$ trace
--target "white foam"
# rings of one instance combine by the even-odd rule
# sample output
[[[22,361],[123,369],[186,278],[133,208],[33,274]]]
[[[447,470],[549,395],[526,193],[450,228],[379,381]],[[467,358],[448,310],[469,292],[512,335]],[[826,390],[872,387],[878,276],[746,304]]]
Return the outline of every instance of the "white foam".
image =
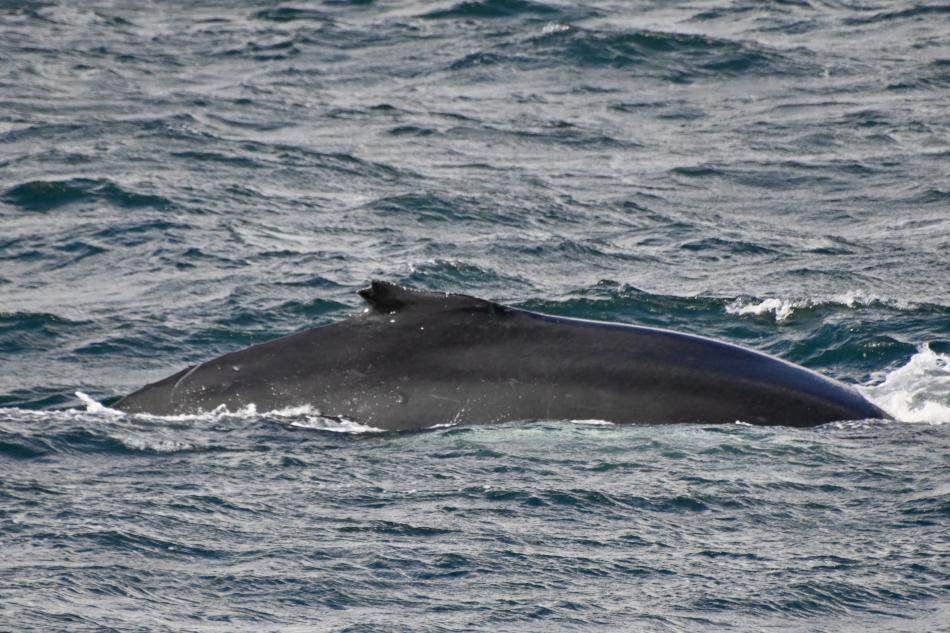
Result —
[[[741,315],[753,315],[758,316],[772,312],[776,321],[783,321],[791,317],[796,310],[824,305],[839,305],[851,308],[881,304],[887,305],[902,310],[912,310],[918,308],[916,304],[884,298],[856,290],[852,290],[824,298],[771,298],[761,299],[745,297],[736,298],[725,306],[725,310],[728,314]]]
[[[195,421],[218,421],[228,418],[248,418],[263,417],[278,418],[294,427],[348,433],[384,432],[384,430],[344,418],[326,416],[311,406],[307,405],[260,412],[253,403],[233,411],[229,410],[225,405],[221,405],[212,411],[193,414],[166,415],[136,414],[136,417],[176,422]],[[76,396],[84,403],[87,413],[121,416],[128,415],[124,412],[109,408],[82,392],[75,392]],[[182,447],[149,446],[148,448],[159,451],[180,449]],[[129,448],[143,448],[136,445]]]
[[[451,428],[459,425],[457,422],[448,422],[446,423],[440,423],[429,426],[424,428],[431,429],[436,429]]]
[[[374,433],[383,432],[385,430],[367,425],[345,418],[333,418],[322,416],[314,415],[291,421],[290,426],[301,428],[343,433]]]
[[[327,416],[317,409],[309,405],[302,405],[268,411],[262,415],[269,417],[274,417],[288,420],[289,426],[335,432],[352,433],[383,432],[383,429],[370,426],[345,417]]]
[[[900,421],[942,424],[950,422],[950,355],[935,352],[927,346],[923,346],[910,359],[907,364],[888,373],[879,384],[858,388],[867,398]]]
[[[159,440],[157,441],[128,436],[117,438],[127,449],[138,451],[149,451],[155,453],[174,453],[193,450],[199,448],[208,446],[207,442],[200,445],[194,443],[174,440]]]

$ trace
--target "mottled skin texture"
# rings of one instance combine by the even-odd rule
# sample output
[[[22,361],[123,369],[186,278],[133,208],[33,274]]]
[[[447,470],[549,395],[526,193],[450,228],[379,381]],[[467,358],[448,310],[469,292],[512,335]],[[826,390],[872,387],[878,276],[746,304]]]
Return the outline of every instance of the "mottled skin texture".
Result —
[[[619,423],[731,423],[738,420],[759,425],[815,426],[829,421],[889,417],[853,390],[816,373],[762,353],[700,337],[650,328],[548,316],[511,308],[468,296],[419,292],[381,281],[360,292],[371,306],[359,316],[221,356],[146,386],[119,401],[114,407],[130,413],[179,414],[209,411],[223,405],[233,411],[254,403],[258,412],[308,404],[326,415],[346,417],[374,427],[395,430],[423,428],[446,423],[474,424],[534,419],[596,419]]]

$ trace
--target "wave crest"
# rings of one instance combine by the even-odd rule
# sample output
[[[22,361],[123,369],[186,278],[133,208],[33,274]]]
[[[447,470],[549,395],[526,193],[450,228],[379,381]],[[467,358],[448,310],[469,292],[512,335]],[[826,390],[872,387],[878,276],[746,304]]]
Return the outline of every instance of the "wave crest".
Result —
[[[874,306],[886,306],[896,308],[900,310],[914,310],[918,308],[917,304],[895,300],[886,299],[856,291],[851,291],[825,298],[769,298],[739,297],[725,305],[725,313],[741,316],[760,316],[770,314],[774,316],[775,321],[784,321],[790,318],[797,310],[818,308],[827,305],[836,305],[850,308]]]

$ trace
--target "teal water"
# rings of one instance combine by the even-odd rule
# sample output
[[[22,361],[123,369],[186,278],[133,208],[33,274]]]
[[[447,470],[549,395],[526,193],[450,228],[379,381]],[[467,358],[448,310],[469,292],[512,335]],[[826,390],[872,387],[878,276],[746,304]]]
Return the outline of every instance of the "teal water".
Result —
[[[576,5],[508,0],[423,3],[329,0],[323,3],[0,2],[0,565],[0,631],[347,630],[950,631],[950,430],[950,7],[934,2],[594,2]],[[855,386],[897,420],[831,425],[808,431],[730,427],[619,427],[556,420],[386,435],[303,411],[255,411],[172,419],[113,415],[100,404],[213,355],[347,317],[362,308],[355,291],[373,278],[474,295],[549,313],[672,328],[758,348]]]

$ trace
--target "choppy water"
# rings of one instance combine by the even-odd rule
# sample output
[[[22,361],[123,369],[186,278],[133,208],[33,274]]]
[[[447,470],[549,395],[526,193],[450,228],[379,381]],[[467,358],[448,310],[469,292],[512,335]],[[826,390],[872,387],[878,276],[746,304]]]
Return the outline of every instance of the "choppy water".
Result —
[[[0,2],[0,630],[347,630],[950,631],[950,115],[950,6],[934,2],[593,2],[582,5],[516,0],[422,3],[338,0],[319,3]],[[349,315],[360,307],[354,290],[377,277],[437,290],[460,291],[551,313],[669,327],[753,346],[856,385],[898,421],[831,425],[814,430],[732,427],[615,427],[558,420],[387,435],[327,420],[307,411],[253,412],[176,419],[118,416],[74,394],[105,401],[213,355]]]

